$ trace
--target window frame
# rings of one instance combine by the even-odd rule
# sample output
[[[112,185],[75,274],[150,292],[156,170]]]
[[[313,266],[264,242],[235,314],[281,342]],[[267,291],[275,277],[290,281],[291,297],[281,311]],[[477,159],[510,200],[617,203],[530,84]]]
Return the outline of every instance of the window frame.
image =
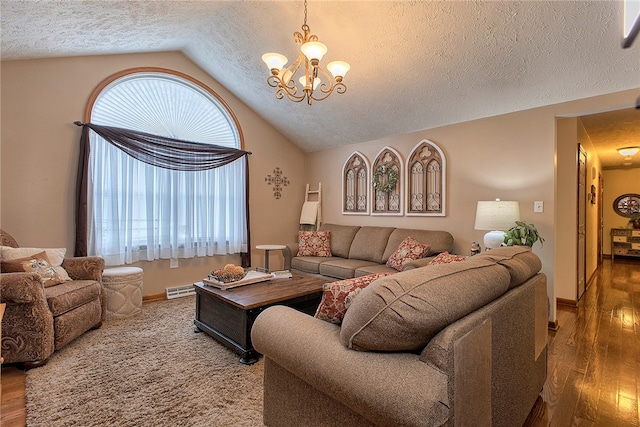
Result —
[[[244,151],[245,145],[244,136],[238,119],[224,99],[223,99],[212,89],[200,81],[184,73],[166,68],[154,67],[136,67],[120,71],[111,75],[98,84],[91,93],[87,102],[84,115],[85,122],[91,123],[93,111],[100,97],[110,86],[124,82],[129,78],[135,79],[138,74],[140,77],[158,75],[169,80],[173,77],[180,84],[188,83],[193,86],[190,89],[202,92],[202,94],[211,98],[217,103],[219,108],[233,128],[234,139],[237,141],[237,145],[233,147]],[[250,251],[248,237],[250,232],[248,223],[247,226],[247,250]],[[141,245],[140,249],[146,249],[146,246]],[[94,218],[88,218],[90,224]],[[184,249],[183,245],[179,245],[179,249]],[[227,246],[230,243],[227,237]],[[238,196],[232,195],[232,199]],[[161,256],[158,258],[165,258],[167,257]],[[248,162],[244,167],[248,167]],[[248,182],[244,184],[248,187]],[[157,217],[154,221],[158,221]],[[195,245],[197,248],[197,241]]]

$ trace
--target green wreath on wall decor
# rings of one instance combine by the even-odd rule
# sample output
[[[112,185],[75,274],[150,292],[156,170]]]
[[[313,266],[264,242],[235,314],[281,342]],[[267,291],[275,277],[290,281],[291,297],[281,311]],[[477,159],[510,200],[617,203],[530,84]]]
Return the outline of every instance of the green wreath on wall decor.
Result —
[[[372,183],[375,190],[383,192],[388,193],[392,192],[396,187],[398,179],[398,172],[390,166],[382,165],[377,167],[374,173]],[[387,174],[387,180],[386,184],[382,184],[382,177]]]

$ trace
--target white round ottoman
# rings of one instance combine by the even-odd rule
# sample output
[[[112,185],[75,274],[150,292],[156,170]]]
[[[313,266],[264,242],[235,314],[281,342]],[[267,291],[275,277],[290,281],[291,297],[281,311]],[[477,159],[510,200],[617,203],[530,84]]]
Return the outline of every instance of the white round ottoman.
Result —
[[[104,269],[102,277],[103,285],[106,292],[107,308],[106,319],[124,318],[141,313],[142,309],[142,301],[143,269],[136,267],[117,267]]]

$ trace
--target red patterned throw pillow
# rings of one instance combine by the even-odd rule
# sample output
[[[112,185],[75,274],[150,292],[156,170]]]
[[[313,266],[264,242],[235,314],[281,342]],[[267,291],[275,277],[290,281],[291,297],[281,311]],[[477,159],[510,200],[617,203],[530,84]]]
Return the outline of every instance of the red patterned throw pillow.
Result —
[[[411,237],[406,237],[395,251],[389,258],[386,265],[401,272],[405,262],[419,259],[428,253],[431,248],[430,244],[424,244],[417,241]]]
[[[451,254],[445,251],[436,256],[434,259],[429,262],[429,264],[449,264],[449,263],[465,261],[467,258],[466,256],[460,255]]]
[[[330,231],[299,231],[299,248],[297,256],[307,256],[330,257],[331,255],[330,240]]]
[[[327,283],[323,285],[323,293],[321,301],[315,315],[316,318],[335,324],[341,324],[344,316],[348,308],[360,291],[366,287],[376,279],[393,274],[389,272],[372,274],[355,278]]]

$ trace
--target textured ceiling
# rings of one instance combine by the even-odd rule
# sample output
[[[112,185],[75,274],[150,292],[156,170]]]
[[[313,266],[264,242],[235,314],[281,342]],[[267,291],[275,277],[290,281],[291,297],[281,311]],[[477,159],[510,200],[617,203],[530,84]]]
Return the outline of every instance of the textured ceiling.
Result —
[[[266,83],[268,72],[260,56],[267,51],[283,52],[291,61],[296,55],[293,32],[300,30],[304,14],[301,1],[33,1],[1,0],[2,60],[45,57],[175,50],[180,50],[300,147],[311,151],[566,101],[640,87],[640,42],[621,50],[622,2],[616,1],[480,1],[455,2],[415,1],[309,1],[308,25],[329,50],[322,63],[342,58],[353,67],[345,79],[347,92],[309,106],[276,99]]]
[[[615,111],[581,116],[580,118],[586,131],[594,145],[598,148],[598,156],[604,168],[610,169],[615,168],[640,167],[640,152],[630,159],[626,159],[617,152],[616,149],[625,147],[634,146],[640,147],[640,110],[633,108]]]

